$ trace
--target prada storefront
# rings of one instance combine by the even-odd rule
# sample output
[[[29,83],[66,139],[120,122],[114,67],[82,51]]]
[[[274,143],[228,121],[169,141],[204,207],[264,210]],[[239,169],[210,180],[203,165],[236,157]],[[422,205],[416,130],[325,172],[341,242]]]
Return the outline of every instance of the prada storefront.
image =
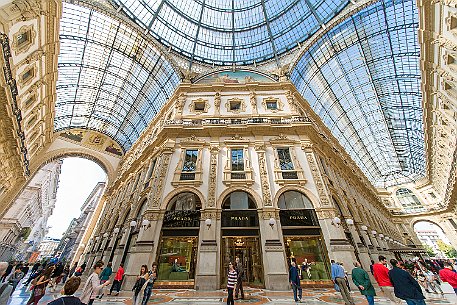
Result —
[[[165,213],[162,228],[162,232],[158,252],[158,282],[182,282],[182,286],[192,286],[195,278],[195,272],[198,244],[198,239],[200,224],[200,215],[201,203],[199,197],[192,193],[187,192],[178,194],[171,200]]]
[[[221,247],[221,286],[225,287],[227,279],[228,262],[234,262],[237,256],[244,267],[244,280],[246,284],[252,287],[263,287],[264,283],[263,276],[262,251],[260,236],[258,212],[254,201],[250,194],[241,191],[231,192],[224,200],[221,215],[221,234],[222,238]]]
[[[300,192],[294,191],[286,191],[279,198],[278,206],[280,209],[280,218],[284,241],[285,250],[288,263],[295,261],[300,268],[303,281],[324,281],[329,279],[329,261],[317,215],[309,198]]]

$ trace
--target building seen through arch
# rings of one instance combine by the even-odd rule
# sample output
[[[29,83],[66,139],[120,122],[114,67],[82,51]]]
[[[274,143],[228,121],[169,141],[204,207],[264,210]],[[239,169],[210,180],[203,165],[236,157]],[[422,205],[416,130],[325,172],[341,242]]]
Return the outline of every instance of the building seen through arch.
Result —
[[[444,1],[383,0],[365,1],[330,0],[316,1],[226,1],[26,0],[18,2],[8,0],[0,5],[0,210],[0,258],[6,259],[24,252],[33,253],[46,233],[46,222],[53,208],[60,159],[71,155],[96,161],[107,173],[107,182],[94,196],[100,199],[89,216],[76,219],[59,249],[72,261],[87,262],[88,267],[98,260],[126,266],[123,287],[132,287],[141,265],[159,264],[156,287],[175,287],[211,290],[225,287],[228,263],[238,259],[246,271],[244,281],[250,286],[278,290],[288,290],[288,272],[292,261],[302,266],[304,286],[331,286],[329,260],[336,260],[350,266],[357,259],[367,271],[371,262],[381,255],[403,259],[427,255],[413,226],[424,219],[438,224],[453,246],[457,248],[457,191],[455,179],[457,104],[455,53],[457,16],[454,0]],[[34,206],[38,212],[31,216],[27,207]]]

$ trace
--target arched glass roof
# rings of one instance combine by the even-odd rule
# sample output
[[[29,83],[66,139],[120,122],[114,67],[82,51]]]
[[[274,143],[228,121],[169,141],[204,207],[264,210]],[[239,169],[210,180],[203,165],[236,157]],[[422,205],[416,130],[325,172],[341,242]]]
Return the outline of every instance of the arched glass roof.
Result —
[[[416,180],[425,174],[425,154],[422,101],[420,82],[418,30],[418,11],[414,0],[381,0],[365,8],[342,22],[319,39],[301,58],[292,73],[291,78],[297,88],[370,180],[377,187],[386,187]]]
[[[171,95],[180,82],[180,78],[170,64],[141,32],[106,14],[101,13],[94,9],[64,2],[60,30],[60,52],[58,64],[57,99],[55,110],[55,131],[71,128],[86,128],[105,133],[119,143],[124,150],[128,150],[151,120]]]
[[[125,0],[111,0],[117,5],[121,6],[130,18],[151,32],[155,38],[192,60],[219,65],[250,64],[270,59],[297,46],[297,42],[303,42],[339,12],[348,4],[350,0],[290,0],[286,1],[270,0]]]

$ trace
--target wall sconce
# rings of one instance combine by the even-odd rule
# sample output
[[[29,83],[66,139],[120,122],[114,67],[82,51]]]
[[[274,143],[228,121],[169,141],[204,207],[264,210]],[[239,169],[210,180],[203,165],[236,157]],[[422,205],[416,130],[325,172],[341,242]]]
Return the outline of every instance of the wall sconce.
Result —
[[[142,222],[142,226],[143,230],[147,230],[151,225],[150,226],[150,221],[148,219],[144,219]]]
[[[360,228],[362,229],[360,230],[367,231],[368,231],[368,227],[364,225],[363,224]]]
[[[84,248],[85,246],[84,242],[83,244],[82,242],[79,247],[80,248]]]
[[[212,224],[212,220],[209,218],[205,220],[205,225],[206,225],[208,230],[209,230]]]
[[[354,220],[352,219],[346,219],[347,226],[348,225],[354,225]]]
[[[137,226],[137,222],[134,220],[133,219],[130,223],[130,226],[132,229],[136,227]]]
[[[382,239],[383,237],[384,239],[384,236],[381,232],[378,236]]]
[[[98,235],[96,238],[95,236],[95,241],[98,242],[100,238]]]
[[[104,233],[103,236],[104,238],[108,238],[109,236],[109,234],[108,233]]]
[[[65,238],[64,240],[67,244],[70,240],[69,238]]]
[[[113,232],[114,234],[118,234],[120,230],[117,226],[116,228],[114,228]]]
[[[373,236],[376,236],[377,232],[374,230],[371,231],[371,232]]]
[[[272,229],[273,229],[274,225],[276,224],[276,220],[274,218],[270,218],[269,220],[269,224]]]
[[[332,220],[332,224],[336,226],[337,227],[339,227],[340,222],[341,224],[341,219],[338,217],[334,217]]]

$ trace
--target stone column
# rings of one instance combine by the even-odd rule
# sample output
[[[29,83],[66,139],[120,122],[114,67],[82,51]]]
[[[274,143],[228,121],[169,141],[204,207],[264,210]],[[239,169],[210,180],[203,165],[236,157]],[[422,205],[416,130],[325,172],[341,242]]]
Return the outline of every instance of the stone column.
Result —
[[[146,264],[149,270],[150,269],[155,258],[158,244],[155,241],[159,240],[161,231],[164,212],[157,210],[146,210],[142,218],[142,222],[147,219],[149,222],[149,226],[144,226],[140,223],[138,224],[140,227],[135,245],[132,249],[129,258],[129,262],[125,268],[125,278],[123,286],[126,287],[132,287],[134,284],[136,275],[140,269],[141,265]]]
[[[367,246],[369,255],[371,260],[373,260],[376,262],[378,258],[378,251],[374,245],[372,243],[368,235],[368,234],[367,230],[363,230],[361,225],[359,228],[361,235],[361,239],[362,237],[365,242],[365,243]],[[364,228],[365,228],[369,229],[365,226]]]
[[[316,210],[323,235],[327,248],[329,258],[334,260],[338,262],[343,262],[345,266],[351,266],[356,259],[355,252],[354,248],[344,234],[344,230],[342,226],[332,223],[335,216],[336,216],[336,212],[333,208],[326,210],[322,209]]]
[[[371,264],[371,262],[367,247],[362,243],[361,238],[356,228],[357,223],[356,225],[348,225],[349,230],[352,236],[357,248],[359,258],[363,268],[368,271],[370,270],[369,267]],[[348,265],[351,266],[352,268],[352,265]]]
[[[261,242],[261,249],[263,256],[264,278],[265,284],[265,288],[271,290],[289,290],[288,271],[288,266],[284,248],[282,232],[279,219],[279,210],[275,210],[274,208],[264,208],[259,214],[259,223]],[[274,219],[275,224],[271,225],[270,223],[270,219]]]
[[[215,207],[205,209],[201,213],[201,218],[199,236],[199,244],[197,258],[197,262],[195,278],[195,289],[213,291],[220,288],[220,272],[219,274],[220,266],[220,245],[219,241],[221,240],[221,212],[217,211]],[[206,223],[207,219],[210,223]]]

